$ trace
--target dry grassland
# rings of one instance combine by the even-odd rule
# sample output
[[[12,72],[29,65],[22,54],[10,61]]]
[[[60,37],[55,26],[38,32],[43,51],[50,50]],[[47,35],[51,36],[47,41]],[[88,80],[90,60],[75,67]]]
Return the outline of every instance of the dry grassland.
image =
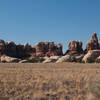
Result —
[[[49,64],[13,64],[7,63],[9,64],[0,64],[0,100],[100,100],[100,64],[87,64],[69,63],[61,63],[57,64],[53,63]]]

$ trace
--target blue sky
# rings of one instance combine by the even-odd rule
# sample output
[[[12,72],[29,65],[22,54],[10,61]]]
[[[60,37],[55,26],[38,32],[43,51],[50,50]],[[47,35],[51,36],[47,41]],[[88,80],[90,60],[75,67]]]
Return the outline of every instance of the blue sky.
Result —
[[[89,40],[93,32],[97,32],[99,37],[100,37],[100,0],[0,0],[0,38],[5,40],[6,41],[13,41],[16,43],[20,43],[25,44],[23,43],[28,42],[32,45],[33,45],[37,42],[42,41],[53,41],[56,43],[62,43],[64,47],[64,51],[66,50],[68,43],[71,40],[80,40],[82,41],[84,45],[83,47],[85,47],[85,44],[87,40]]]

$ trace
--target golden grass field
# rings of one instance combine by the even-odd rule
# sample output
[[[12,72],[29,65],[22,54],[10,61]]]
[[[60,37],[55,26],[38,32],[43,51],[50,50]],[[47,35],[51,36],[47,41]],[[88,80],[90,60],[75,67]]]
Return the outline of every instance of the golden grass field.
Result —
[[[27,64],[29,63],[23,64],[14,64],[6,63],[4,64],[0,64],[0,100],[100,100],[100,64],[88,64],[70,63],[60,63],[38,64],[40,63],[34,64]]]

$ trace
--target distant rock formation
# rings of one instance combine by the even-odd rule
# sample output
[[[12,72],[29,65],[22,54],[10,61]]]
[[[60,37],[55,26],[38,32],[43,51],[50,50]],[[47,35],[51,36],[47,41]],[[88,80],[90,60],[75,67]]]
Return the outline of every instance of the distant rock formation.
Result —
[[[80,41],[70,41],[68,45],[68,49],[64,55],[63,52],[63,47],[61,43],[60,45],[60,43],[56,45],[54,42],[40,42],[36,44],[33,47],[27,43],[23,44],[25,45],[20,44],[16,44],[12,41],[8,42],[3,41],[5,40],[0,40],[0,58],[1,62],[16,62],[20,61],[20,63],[24,63],[29,61],[30,62],[34,60],[35,58],[35,62],[36,61],[41,58],[43,58],[42,61],[45,57],[46,58],[48,59],[44,60],[44,63],[53,62],[90,62],[95,61],[100,62],[100,39],[99,41],[96,33],[97,32],[94,32],[91,38],[86,44],[86,48],[84,51],[82,47],[83,43]]]
[[[42,57],[49,56],[47,57],[54,56],[59,56],[63,55],[62,46],[61,44],[55,45],[54,42],[40,42],[38,43],[33,47],[27,43],[26,43],[23,45],[19,44],[15,44],[15,43],[11,41],[9,42],[5,42],[4,40],[0,40],[0,54],[1,56],[4,55],[11,57],[19,58],[23,59],[28,57],[32,57],[30,56],[35,57]]]
[[[32,47],[32,46],[27,43],[24,44],[24,49],[26,57],[32,56],[36,56],[36,49]]]
[[[5,43],[4,40],[0,40],[0,55],[4,54],[6,49]]]
[[[34,47],[36,50],[36,56],[42,57],[46,56],[50,57],[51,56],[59,56],[63,55],[62,46],[61,44],[55,45],[54,42],[41,42],[37,43]]]
[[[98,39],[96,32],[94,32],[92,36],[91,40],[89,40],[86,44],[86,51],[88,52],[90,50],[96,50],[100,49],[100,45]]]
[[[80,41],[70,41],[68,45],[68,49],[66,53],[65,52],[65,56],[67,54],[71,55],[78,54],[82,54],[83,52],[82,46],[82,42]]]

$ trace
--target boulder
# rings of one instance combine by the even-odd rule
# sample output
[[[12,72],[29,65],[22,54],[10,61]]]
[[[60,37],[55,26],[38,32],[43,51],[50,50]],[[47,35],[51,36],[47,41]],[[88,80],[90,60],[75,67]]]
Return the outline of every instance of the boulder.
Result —
[[[20,61],[20,59],[7,56],[1,56],[1,62],[14,63],[16,63]]]
[[[18,62],[20,63],[28,63],[28,60],[22,60],[20,61]]]
[[[53,59],[50,58],[46,59],[42,62],[45,63],[52,63],[56,62],[56,59]]]
[[[42,58],[45,60],[48,59],[49,58],[51,58],[46,56]]]
[[[100,49],[98,38],[96,32],[94,32],[92,36],[91,40],[89,40],[86,44],[86,51],[88,52],[90,50],[95,50]]]
[[[50,59],[54,59],[57,60],[61,57],[59,56],[51,56]]]
[[[65,56],[67,54],[71,55],[78,54],[82,54],[83,52],[82,46],[82,42],[80,41],[70,41],[68,45],[68,49],[66,53],[65,52]]]
[[[99,63],[100,63],[100,56],[96,58],[96,62]]]
[[[64,55],[66,56],[62,56],[62,57],[58,59],[56,63],[65,62],[74,62],[75,60],[74,56],[68,55]]]
[[[52,56],[50,57],[44,57],[45,61],[44,59],[43,63],[53,63],[57,61],[60,57],[61,56]]]
[[[51,63],[56,61],[53,59],[47,58],[49,59],[47,59],[44,61],[42,62],[45,63]]]
[[[88,63],[95,62],[96,58],[100,56],[100,50],[92,50],[88,51],[88,53],[83,57],[82,61],[86,63]]]

